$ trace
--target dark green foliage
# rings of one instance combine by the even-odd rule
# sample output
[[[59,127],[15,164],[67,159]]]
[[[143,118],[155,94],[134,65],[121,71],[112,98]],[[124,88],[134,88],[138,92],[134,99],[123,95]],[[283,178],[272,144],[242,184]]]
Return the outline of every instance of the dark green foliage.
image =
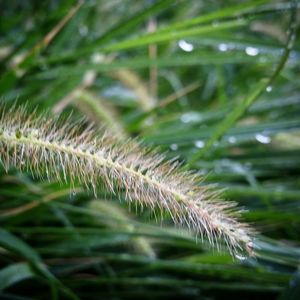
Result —
[[[17,101],[17,105],[27,103],[29,113],[38,105],[37,112],[47,109],[50,113],[66,115],[73,111],[71,118],[75,121],[84,117],[119,134],[120,138],[139,137],[150,147],[157,147],[170,158],[176,157],[205,176],[206,183],[215,184],[224,189],[224,198],[235,201],[246,210],[242,218],[250,223],[259,233],[253,242],[257,256],[231,258],[229,254],[212,253],[206,241],[196,243],[194,237],[184,230],[174,228],[166,215],[160,227],[148,210],[120,204],[117,196],[101,188],[97,200],[74,182],[74,193],[67,185],[54,181],[48,182],[10,168],[0,167],[0,299],[256,299],[299,299],[300,227],[300,114],[299,58],[300,54],[299,24],[299,3],[295,1],[170,1],[88,0],[77,5],[76,1],[4,1],[0,1],[0,101],[10,107]],[[79,100],[82,90],[96,103]],[[157,24],[156,32],[147,32],[148,24]],[[187,94],[185,88],[190,85],[191,89]],[[111,120],[115,120],[117,126],[112,126]],[[98,104],[100,110],[91,109]]]

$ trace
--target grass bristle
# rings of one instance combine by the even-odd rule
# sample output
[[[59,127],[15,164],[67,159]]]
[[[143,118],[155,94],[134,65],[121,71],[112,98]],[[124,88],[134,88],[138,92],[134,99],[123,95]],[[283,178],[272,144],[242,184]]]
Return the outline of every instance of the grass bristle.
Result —
[[[220,240],[227,244],[229,251],[233,254],[243,251],[251,253],[251,237],[254,231],[239,221],[239,210],[235,208],[235,202],[219,201],[219,194],[214,188],[200,184],[204,179],[195,173],[183,170],[176,161],[167,161],[164,156],[144,148],[135,141],[120,142],[115,139],[100,133],[91,126],[84,127],[79,123],[73,123],[68,120],[63,122],[59,119],[50,118],[45,114],[39,116],[35,113],[28,115],[25,106],[17,108],[7,109],[3,108],[0,123],[1,132],[0,139],[0,159],[6,170],[11,166],[21,170],[29,171],[35,176],[67,182],[73,185],[75,180],[96,194],[98,185],[103,182],[106,188],[113,193],[124,193],[125,197],[128,202],[147,207],[152,211],[157,210],[169,213],[175,224],[187,227],[202,239],[206,237],[212,246],[220,249]]]

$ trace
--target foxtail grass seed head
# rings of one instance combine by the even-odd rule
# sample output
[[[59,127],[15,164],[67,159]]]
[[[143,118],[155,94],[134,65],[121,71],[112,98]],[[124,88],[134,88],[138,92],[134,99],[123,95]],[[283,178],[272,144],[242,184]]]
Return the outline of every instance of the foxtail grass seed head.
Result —
[[[6,170],[12,166],[23,171],[28,171],[36,177],[56,180],[71,183],[78,182],[96,194],[98,186],[104,183],[105,188],[111,192],[118,195],[124,194],[127,202],[147,207],[153,212],[157,211],[166,212],[170,215],[175,224],[187,227],[202,239],[207,238],[211,245],[220,250],[220,241],[227,244],[229,251],[234,255],[241,253],[252,253],[252,238],[254,231],[247,225],[239,221],[240,212],[235,203],[218,200],[219,194],[210,187],[200,185],[202,177],[194,173],[182,170],[177,162],[167,161],[163,155],[153,152],[130,140],[121,143],[114,139],[100,133],[91,126],[85,127],[78,123],[50,118],[45,114],[39,115],[35,112],[28,114],[24,106],[7,109],[2,107],[0,119],[0,160]]]

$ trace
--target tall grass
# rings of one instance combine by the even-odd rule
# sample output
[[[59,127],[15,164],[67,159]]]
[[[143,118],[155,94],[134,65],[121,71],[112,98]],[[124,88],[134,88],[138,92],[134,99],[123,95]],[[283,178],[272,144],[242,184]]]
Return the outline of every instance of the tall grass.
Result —
[[[299,71],[299,4],[295,1],[169,1],[61,1],[38,1],[0,2],[0,81],[1,107],[6,106],[6,113],[2,115],[0,138],[1,162],[6,166],[0,168],[0,298],[7,299],[138,299],[142,298],[155,299],[222,299],[226,298],[251,299],[299,299],[299,195],[300,154],[299,85],[297,78]],[[199,226],[211,235],[196,240],[186,227],[174,227],[168,209],[177,222],[176,208],[183,209],[195,195],[195,189],[205,205],[232,206],[236,201],[243,212],[242,219],[258,232],[251,244],[257,256],[250,257],[239,251],[233,259],[228,252],[220,253],[209,246],[213,236],[227,236],[206,226],[203,212],[189,220],[190,227]],[[229,235],[239,231],[239,245],[249,245],[248,237],[226,218],[231,215],[218,208],[218,214],[210,214],[212,222],[227,224]],[[227,201],[210,202],[212,191],[207,194],[206,185],[222,191],[222,197]],[[154,164],[161,156],[150,154],[135,141],[127,142],[128,137],[143,141],[143,147],[156,148],[153,153],[164,153],[162,162]],[[102,166],[109,164],[100,175],[95,171],[101,155]],[[177,160],[185,167],[168,172],[174,165],[169,162]],[[84,131],[91,119],[98,128],[94,131]],[[48,122],[59,113],[67,122]],[[172,187],[171,191],[155,185],[154,180]],[[82,152],[88,159],[78,156],[79,145],[84,145]],[[16,101],[21,106],[7,113]],[[110,135],[100,140],[104,128]],[[84,189],[85,185],[95,189],[96,194]],[[23,103],[27,103],[26,114],[21,113]],[[118,142],[112,141],[111,135],[118,135]],[[47,138],[48,144],[37,144]],[[51,114],[44,118],[45,109]],[[184,217],[191,216],[191,210]]]

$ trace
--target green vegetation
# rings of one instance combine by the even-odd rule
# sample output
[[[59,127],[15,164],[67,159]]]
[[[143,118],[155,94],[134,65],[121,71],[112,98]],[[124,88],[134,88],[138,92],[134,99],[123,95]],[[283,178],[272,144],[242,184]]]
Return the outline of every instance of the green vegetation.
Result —
[[[145,1],[116,0],[56,1],[0,1],[0,100],[2,109],[0,119],[0,299],[228,299],[300,299],[300,103],[299,66],[300,49],[299,24],[300,6],[297,1],[222,1],[175,0]],[[69,132],[78,134],[83,127],[87,129],[92,121],[101,140],[104,128],[107,132],[105,139],[106,146],[115,143],[128,152],[126,163],[135,164],[145,178],[155,176],[152,159],[142,166],[135,151],[139,140],[143,140],[143,146],[165,154],[168,159],[179,161],[186,172],[192,170],[204,178],[198,185],[199,190],[205,190],[208,184],[223,192],[212,197],[238,203],[238,207],[244,210],[240,218],[243,224],[248,223],[258,232],[251,243],[255,257],[240,251],[233,258],[221,243],[222,252],[210,247],[210,239],[195,236],[186,226],[175,227],[170,215],[146,203],[152,194],[162,201],[179,195],[148,188],[144,194],[136,185],[136,177],[126,177],[126,185],[119,183],[125,180],[121,168],[107,169],[102,181],[97,182],[96,195],[92,191],[95,184],[95,160],[89,159],[90,169],[79,160],[72,161],[68,155],[61,157],[60,151],[52,162],[50,153],[20,146],[25,140],[36,140],[46,132],[59,132],[60,141],[70,138]],[[43,115],[45,109],[52,118],[59,115],[74,127],[64,129],[61,122],[51,125]],[[39,121],[31,123],[21,116],[24,105],[28,114],[40,116]],[[13,143],[6,147],[8,128],[13,134]],[[21,130],[35,123],[37,130]],[[131,148],[127,147],[129,137],[133,138]],[[119,142],[112,141],[110,135],[115,135]],[[84,190],[85,185],[93,187],[91,191]],[[116,183],[117,189],[112,190],[109,186]],[[136,201],[125,201],[137,197]]]

